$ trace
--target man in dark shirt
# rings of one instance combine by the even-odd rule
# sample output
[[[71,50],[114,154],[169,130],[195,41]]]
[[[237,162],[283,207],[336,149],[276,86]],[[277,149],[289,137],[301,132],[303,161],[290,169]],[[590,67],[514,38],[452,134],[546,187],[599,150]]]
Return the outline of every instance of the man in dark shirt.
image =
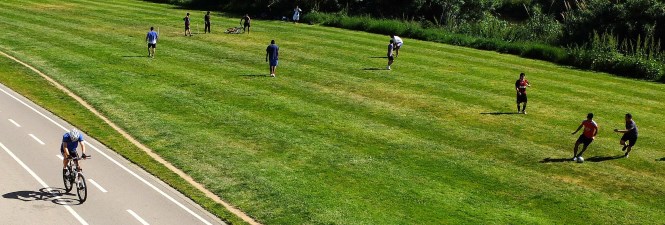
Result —
[[[204,33],[211,33],[210,30],[210,24],[211,26],[210,19],[210,11],[208,11],[206,15],[204,17],[205,25],[204,29]]]
[[[183,18],[185,25],[185,35],[186,37],[189,33],[190,38],[192,36],[190,28],[190,15],[191,14],[187,13],[185,18]]]
[[[517,92],[517,99],[516,101],[517,105],[518,113],[526,114],[527,100],[526,88],[530,86],[529,82],[525,78],[525,74],[521,73],[519,78],[515,83],[515,89]],[[520,103],[523,103],[523,107],[521,109],[520,107]]]
[[[251,18],[250,18],[247,13],[245,16],[241,18],[240,22],[243,26],[243,31],[248,33],[249,35],[251,23]],[[243,24],[243,20],[244,20],[244,24]]]
[[[270,70],[270,75],[271,77],[275,77],[275,70],[278,63],[279,47],[276,45],[274,40],[272,40],[270,45],[267,47],[266,52],[266,62],[269,62]]]
[[[632,115],[629,113],[625,115],[625,130],[621,130],[615,129],[614,131],[619,133],[623,133],[623,135],[619,143],[623,146],[622,151],[626,151],[624,157],[628,158],[633,146],[634,146],[637,140],[638,136],[638,129],[635,122],[632,119]],[[628,144],[625,143],[628,141]]]

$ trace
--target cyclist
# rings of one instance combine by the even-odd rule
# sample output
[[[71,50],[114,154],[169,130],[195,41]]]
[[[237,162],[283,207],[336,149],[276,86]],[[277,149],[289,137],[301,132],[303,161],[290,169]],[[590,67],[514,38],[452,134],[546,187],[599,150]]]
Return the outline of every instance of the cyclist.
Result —
[[[64,158],[63,161],[63,171],[66,172],[70,156],[74,157],[78,156],[77,151],[78,146],[80,145],[82,152],[82,157],[83,159],[87,158],[85,147],[83,141],[83,135],[77,129],[73,129],[70,131],[65,133],[63,136],[62,142],[60,150]],[[77,166],[81,169],[80,165],[77,160]]]

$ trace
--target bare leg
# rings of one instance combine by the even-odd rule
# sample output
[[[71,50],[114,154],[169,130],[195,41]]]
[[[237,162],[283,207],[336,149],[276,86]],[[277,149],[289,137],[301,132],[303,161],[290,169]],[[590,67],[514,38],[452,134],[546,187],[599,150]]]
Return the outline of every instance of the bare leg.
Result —
[[[572,158],[576,158],[577,157],[578,149],[578,148],[580,144],[580,142],[576,142],[574,148],[574,157]]]
[[[582,157],[583,154],[586,150],[588,146],[589,145],[584,145],[582,149],[582,150],[577,157]]]

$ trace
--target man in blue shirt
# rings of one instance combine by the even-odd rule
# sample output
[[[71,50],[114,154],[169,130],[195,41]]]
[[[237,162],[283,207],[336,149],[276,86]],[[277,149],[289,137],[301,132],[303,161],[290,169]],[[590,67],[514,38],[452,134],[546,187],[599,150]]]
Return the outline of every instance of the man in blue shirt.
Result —
[[[270,61],[269,62],[270,68],[270,75],[271,77],[275,77],[275,71],[276,67],[278,64],[279,47],[276,45],[274,40],[272,40],[270,45],[267,47],[266,52],[266,62]]]
[[[622,145],[623,146],[622,151],[626,151],[624,157],[628,158],[630,153],[638,138],[638,129],[635,122],[632,118],[632,115],[629,113],[625,115],[625,128],[624,130],[614,129],[614,131],[619,133],[623,133],[623,135],[620,140],[620,145]]]
[[[66,170],[67,165],[69,161],[70,156],[74,157],[78,157],[77,150],[79,144],[82,150],[82,155],[81,157],[85,159],[87,157],[85,147],[83,143],[83,135],[76,129],[72,129],[72,130],[64,134],[62,139],[62,143],[60,147],[61,154],[63,155],[63,171]],[[79,168],[81,168],[79,163]]]
[[[149,32],[148,32],[146,37],[146,41],[148,44],[148,49],[149,57],[155,58],[154,57],[155,51],[158,38],[158,34],[154,31],[154,27],[151,27]]]

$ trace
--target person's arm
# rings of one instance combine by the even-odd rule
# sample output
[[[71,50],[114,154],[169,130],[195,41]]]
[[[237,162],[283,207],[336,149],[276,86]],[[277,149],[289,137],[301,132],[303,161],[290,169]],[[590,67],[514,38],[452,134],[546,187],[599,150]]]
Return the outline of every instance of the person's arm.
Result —
[[[146,39],[146,43],[148,41],[149,33],[146,35],[145,41]]]
[[[635,127],[631,127],[633,128],[623,130],[615,129],[614,130],[615,132],[622,133],[627,133],[635,129]]]
[[[269,53],[269,49],[266,49],[266,54],[265,61],[267,62],[268,61]]]
[[[518,95],[521,94],[519,88],[519,82],[518,80],[515,84],[515,88]]]
[[[579,131],[583,126],[581,123],[578,128],[572,133],[570,134],[574,134],[573,135]]]
[[[65,159],[68,158],[69,152],[69,150],[68,150],[66,142],[62,142],[62,147],[64,150],[63,155],[64,153],[64,157]]]
[[[79,143],[81,147],[82,153],[82,157],[85,158],[86,154],[86,149],[83,141],[79,141]]]
[[[599,128],[597,125],[595,128],[595,130],[593,135],[594,139],[597,134],[599,129]]]

